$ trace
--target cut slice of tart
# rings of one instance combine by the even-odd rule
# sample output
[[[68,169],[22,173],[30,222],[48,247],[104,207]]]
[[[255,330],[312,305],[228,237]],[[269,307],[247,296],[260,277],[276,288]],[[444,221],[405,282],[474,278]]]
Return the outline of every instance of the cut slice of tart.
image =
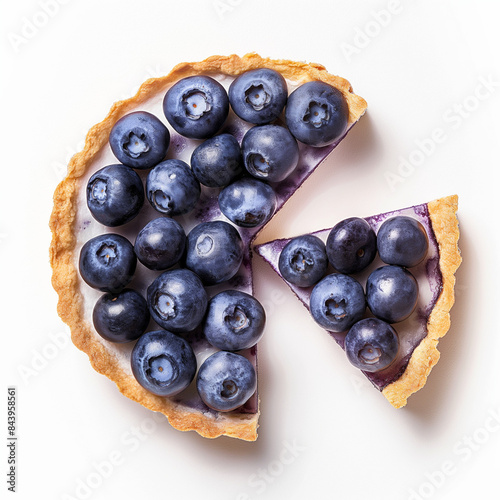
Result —
[[[432,368],[439,360],[438,341],[448,332],[450,325],[450,310],[454,302],[455,273],[461,262],[461,258],[458,246],[459,230],[456,214],[458,201],[458,196],[449,196],[427,203],[364,218],[376,235],[383,222],[398,216],[405,216],[420,222],[428,236],[428,249],[424,259],[409,270],[418,282],[418,296],[415,308],[409,317],[392,325],[396,331],[399,338],[399,349],[395,358],[388,366],[376,371],[362,371],[375,387],[380,390],[394,407],[399,408],[405,405],[409,396],[423,387]],[[310,300],[314,285],[301,287],[287,281],[280,270],[280,256],[282,251],[292,238],[271,241],[255,247],[256,252],[264,258],[283,279],[310,312]],[[387,264],[377,255],[368,267],[352,275],[365,289],[367,279],[373,271]],[[347,329],[343,331],[327,331],[344,350]],[[326,243],[333,228],[329,228],[310,233]],[[375,355],[370,345],[369,355],[372,362]],[[374,317],[367,307],[364,317]],[[330,264],[327,274],[336,272]]]
[[[122,205],[120,214],[114,214],[111,224],[108,216],[101,219],[107,226],[98,221],[87,206],[87,186],[92,175],[105,167],[120,163],[110,144],[110,134],[119,120],[132,112],[140,111],[152,114],[167,127],[171,139],[165,159],[183,161],[189,164],[193,150],[202,143],[198,137],[206,133],[201,126],[182,134],[176,131],[185,125],[176,123],[175,111],[164,112],[166,93],[178,82],[192,76],[208,76],[220,83],[226,91],[237,76],[252,70],[267,68],[277,71],[284,79],[288,94],[306,82],[322,82],[334,87],[336,95],[346,104],[346,122],[340,133],[325,145],[308,145],[298,141],[298,161],[292,172],[283,180],[268,183],[274,189],[277,211],[337,145],[366,110],[366,101],[353,93],[350,83],[342,78],[329,74],[322,65],[290,61],[265,59],[255,54],[243,56],[214,56],[200,62],[179,64],[166,76],[147,80],[133,97],[114,104],[105,119],[90,130],[83,150],[71,159],[66,177],[56,189],[50,224],[52,232],[50,259],[53,270],[52,283],[59,296],[58,313],[70,327],[74,344],[88,355],[94,369],[110,378],[124,395],[150,409],[164,414],[172,426],[183,431],[194,430],[203,436],[212,438],[224,435],[251,441],[257,438],[259,399],[256,391],[243,405],[233,411],[219,411],[208,407],[200,398],[194,381],[182,392],[168,397],[156,395],[138,383],[131,368],[131,356],[135,342],[119,343],[110,342],[97,333],[93,323],[93,308],[103,292],[85,282],[79,271],[79,260],[82,248],[86,243],[102,234],[113,233],[123,236],[133,244],[138,232],[151,220],[161,215],[146,201],[133,221]],[[235,275],[221,284],[205,286],[209,298],[222,290],[237,290],[252,294],[251,243],[262,226],[246,227],[232,224],[221,212],[218,202],[219,188],[201,186],[201,194],[192,211],[174,217],[188,233],[201,223],[216,221],[230,222],[238,231],[244,246],[242,263]],[[183,335],[193,349],[199,367],[208,356],[217,351],[206,339],[199,327]],[[200,99],[200,91],[189,91],[184,95],[182,104],[191,118],[198,119],[213,107],[218,108],[211,101]],[[138,262],[130,287],[146,297],[148,286],[162,273],[147,268]],[[232,134],[240,144],[246,131],[253,126],[230,111],[218,133]],[[134,158],[150,150],[141,134],[133,130],[129,135],[130,142],[124,145]],[[92,194],[99,205],[106,196],[105,181],[98,180],[92,184]],[[253,85],[247,99],[256,109],[260,109],[263,96],[259,86]],[[239,351],[257,370],[257,345]],[[144,185],[152,164],[135,169]],[[283,111],[272,123],[285,127],[286,119]],[[110,252],[99,256],[104,259],[113,259],[116,248],[112,246]],[[329,119],[327,108],[321,108],[321,120]],[[148,330],[159,330],[152,320]],[[138,166],[132,161],[128,168]],[[110,227],[118,220],[120,225]],[[311,106],[319,105],[314,101]]]

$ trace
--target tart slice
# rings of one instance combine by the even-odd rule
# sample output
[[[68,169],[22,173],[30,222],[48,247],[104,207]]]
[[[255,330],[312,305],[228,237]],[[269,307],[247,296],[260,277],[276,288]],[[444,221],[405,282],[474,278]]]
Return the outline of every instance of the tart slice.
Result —
[[[58,313],[71,329],[73,343],[88,355],[94,369],[110,378],[124,395],[154,411],[163,413],[175,428],[212,438],[224,435],[251,441],[257,438],[259,402],[254,379],[223,380],[219,395],[228,401],[245,385],[245,402],[237,406],[212,404],[214,377],[221,377],[220,362],[257,372],[257,334],[247,343],[209,342],[200,319],[217,294],[224,292],[227,301],[235,291],[253,295],[250,245],[257,233],[336,146],[367,109],[364,99],[354,94],[348,81],[328,73],[322,65],[260,58],[256,53],[243,56],[214,56],[200,62],[179,64],[167,76],[147,80],[132,98],[115,103],[106,118],[89,130],[84,149],[70,160],[67,176],[56,189],[50,225],[52,232],[50,258],[53,271],[52,283],[59,296]],[[235,331],[247,324],[250,315],[239,303],[225,319]],[[266,200],[248,210],[233,201],[247,191],[259,194],[253,200]],[[241,147],[245,169],[226,158]],[[187,287],[182,299],[183,314],[178,313],[181,302],[175,291],[179,283]],[[118,304],[122,304],[118,330],[111,324]],[[223,173],[214,159],[222,150],[226,167]],[[296,89],[308,90],[295,94],[293,106],[285,103]],[[174,354],[189,351],[178,365]],[[169,233],[166,245],[158,235]],[[145,300],[152,319],[144,329],[148,317]],[[272,137],[275,145],[269,148],[268,138]],[[229,258],[216,260],[220,252]],[[291,147],[280,148],[283,141]]]
[[[351,362],[358,367],[395,408],[404,407],[409,396],[423,387],[432,368],[439,360],[438,341],[450,328],[450,310],[454,302],[455,272],[462,261],[458,247],[459,229],[456,215],[458,196],[449,196],[428,203],[360,219],[347,219],[333,227],[311,233],[307,237],[316,244],[315,248],[304,239],[277,239],[254,248],[284,280],[313,316],[346,352]],[[423,252],[414,241],[410,244],[408,239],[401,245],[404,253],[413,252],[408,261],[408,255],[396,255],[397,237],[406,238],[390,227],[397,225],[399,220],[418,228]],[[311,281],[302,281],[292,274],[286,261],[302,276],[306,267],[311,266],[307,277],[313,276]],[[346,244],[345,235],[350,231],[360,243],[350,247],[351,256],[343,252],[351,243]],[[331,286],[342,287],[345,300],[336,298]],[[316,309],[323,293],[324,318],[319,318]],[[320,268],[319,274],[313,275],[313,264]],[[367,308],[364,299],[364,287],[366,291]],[[329,287],[327,296],[321,291]],[[352,225],[358,221],[359,225],[354,230]]]

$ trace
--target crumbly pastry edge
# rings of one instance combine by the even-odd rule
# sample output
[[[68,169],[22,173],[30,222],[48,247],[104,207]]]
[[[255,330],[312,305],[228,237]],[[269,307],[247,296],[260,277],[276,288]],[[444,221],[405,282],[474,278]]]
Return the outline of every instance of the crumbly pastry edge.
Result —
[[[74,264],[73,254],[76,243],[74,228],[79,179],[84,175],[88,167],[107,143],[111,129],[118,119],[135,109],[151,97],[166,90],[168,86],[184,77],[200,74],[224,74],[235,76],[249,70],[264,67],[274,69],[290,80],[300,83],[315,80],[327,82],[341,90],[349,105],[349,125],[355,123],[366,111],[366,101],[353,93],[350,83],[343,78],[329,74],[321,64],[269,59],[252,53],[241,57],[235,55],[210,57],[200,62],[178,64],[164,77],[149,79],[142,84],[135,96],[115,103],[104,120],[91,128],[87,135],[84,148],[70,159],[66,176],[57,187],[54,194],[54,205],[49,224],[52,234],[52,239],[49,251],[50,262],[53,271],[52,284],[59,297],[57,308],[59,316],[70,327],[73,344],[88,355],[93,368],[113,381],[124,395],[151,410],[165,415],[173,427],[183,431],[194,430],[204,437],[213,438],[224,435],[248,441],[256,441],[259,414],[244,414],[204,413],[174,402],[169,399],[156,396],[143,389],[136,381],[134,377],[123,372],[117,359],[93,336],[92,327],[83,318],[82,298],[79,289],[79,276]]]
[[[383,389],[382,393],[395,408],[400,408],[406,405],[408,397],[419,390],[424,386],[431,371],[438,361],[440,356],[438,345],[439,340],[450,330],[450,311],[454,303],[455,273],[462,260],[458,246],[459,234],[459,226],[456,213],[458,208],[458,195],[453,195],[435,200],[427,204],[433,231],[438,244],[440,269],[442,276],[442,290],[427,322],[427,335],[414,350],[405,371],[400,378]]]

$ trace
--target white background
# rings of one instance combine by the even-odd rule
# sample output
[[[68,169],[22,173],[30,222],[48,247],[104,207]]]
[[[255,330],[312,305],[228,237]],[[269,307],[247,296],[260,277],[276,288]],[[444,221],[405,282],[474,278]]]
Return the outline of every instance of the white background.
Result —
[[[306,1],[232,0],[180,1],[27,0],[4,3],[1,19],[1,140],[0,253],[2,345],[1,436],[6,435],[6,386],[18,387],[18,499],[117,498],[164,499],[291,499],[318,498],[390,500],[497,498],[500,455],[500,346],[498,322],[498,272],[499,236],[497,212],[500,125],[499,5],[495,0],[469,1]],[[168,72],[178,62],[200,60],[212,54],[244,54],[252,50],[264,56],[321,62],[331,72],[346,77],[368,102],[368,113],[262,234],[261,241],[327,227],[348,216],[365,216],[458,193],[463,263],[457,274],[457,296],[450,333],[439,343],[442,357],[423,390],[411,397],[407,407],[396,411],[345,359],[343,352],[314,324],[302,306],[259,257],[255,258],[256,294],[268,309],[268,326],[260,350],[261,426],[256,444],[225,438],[206,440],[193,433],[182,433],[152,418],[152,413],[120,395],[111,381],[91,370],[87,357],[68,342],[68,330],[56,314],[56,293],[51,289],[48,256],[51,195],[70,156],[81,148],[86,131],[105,116],[113,101],[130,96],[144,79]],[[7,447],[0,445],[1,497],[6,498]],[[401,171],[404,160],[414,162]]]

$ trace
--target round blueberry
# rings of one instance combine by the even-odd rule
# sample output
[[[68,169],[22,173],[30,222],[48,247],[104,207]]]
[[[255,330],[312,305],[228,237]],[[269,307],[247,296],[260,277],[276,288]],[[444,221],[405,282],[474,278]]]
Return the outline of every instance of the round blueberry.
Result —
[[[192,172],[201,184],[210,187],[223,187],[229,184],[235,179],[244,171],[241,156],[241,152],[239,144],[235,137],[230,134],[220,134],[205,141],[194,150],[191,157],[191,164]]]
[[[233,277],[239,269],[243,258],[244,245],[238,231],[229,223],[222,221],[212,221],[199,224],[192,229],[187,238],[187,244],[186,267],[196,273],[206,285],[212,285],[226,281]]]
[[[294,137],[298,140],[312,146],[323,146],[333,143],[343,135],[347,127],[349,114],[348,105],[341,91],[326,83],[318,81],[305,83],[292,92],[288,99],[285,113],[287,126]]]
[[[208,341],[214,346],[222,350],[233,351],[249,348],[256,344],[262,336],[265,324],[265,312],[259,301],[249,294],[235,290],[227,290],[217,294],[210,300],[203,330]]]
[[[130,167],[138,169],[147,169],[152,167],[164,159],[168,149],[170,140],[170,135],[166,126],[155,116],[150,113],[142,111],[137,111],[126,115],[119,119],[113,127],[110,134],[109,141],[112,150],[114,154],[121,163]]]
[[[187,341],[168,331],[160,330],[145,333],[137,342],[132,350],[131,359],[132,372],[140,385],[153,394],[164,397],[173,396],[186,389],[194,378],[197,367],[196,358],[192,348]]]
[[[176,333],[184,333],[194,330],[201,322],[207,309],[208,298],[200,278],[194,273],[186,269],[167,270],[156,278],[147,290],[147,302],[152,318],[162,327]]]
[[[124,237],[120,235],[111,233],[107,233],[95,237],[85,243],[80,251],[79,264],[79,269],[81,276],[86,283],[90,286],[105,292],[118,293],[131,281],[135,271],[137,260],[131,243]]]
[[[240,227],[255,227],[263,225],[270,220],[276,209],[277,201],[274,189],[269,185],[262,181],[252,178],[247,177],[235,181],[223,189],[220,193],[218,199],[220,210],[227,218]]]
[[[368,306],[374,315],[379,318],[390,323],[394,323],[402,321],[408,317],[414,310],[418,299],[418,283],[412,274],[407,270],[399,266],[388,265],[380,267],[371,273],[366,284],[366,295]]]
[[[363,317],[366,307],[366,303],[363,288],[359,282],[352,277],[342,274],[330,274],[317,283],[311,292],[310,301],[310,309],[312,317],[319,325],[328,330],[336,332],[342,332],[348,330],[352,325]]]
[[[257,380],[255,370],[251,363],[244,356],[230,352],[220,351],[207,358],[201,366],[198,372],[196,383],[199,395],[205,404],[212,409],[219,411],[231,411],[241,406],[255,393],[257,386]]]
[[[160,217],[150,221],[146,225],[138,234],[135,241],[134,250],[140,262],[151,270],[165,270],[175,265],[180,260],[184,253],[186,242],[186,235],[181,225],[176,221],[168,217]]]
[[[339,272],[347,274],[357,273],[363,270],[374,260],[377,251],[376,236],[373,230],[366,220],[361,218],[353,217],[344,220],[335,225],[329,234],[326,244],[326,249],[329,261],[334,268]]]
[[[354,324],[345,337],[345,351],[350,362],[356,367],[366,372],[378,372],[389,366],[393,362],[397,355],[399,347],[399,341],[397,333],[391,325],[377,318],[365,318]]]
[[[175,159],[171,159],[160,163],[148,173],[146,184],[146,194],[149,201],[155,210],[163,214],[173,216],[184,214],[192,210],[198,201],[201,192],[200,185],[198,181],[193,174],[189,166],[183,161]]]
[[[227,94],[223,86],[211,77],[205,76],[191,76],[180,80],[167,91],[163,103],[163,110],[168,121],[178,133],[188,138],[203,139],[213,136],[222,126],[229,112],[229,102]]]
[[[326,252],[325,245],[321,239],[313,235],[302,235],[290,240],[281,251],[278,264],[279,270],[284,279],[290,283],[300,287],[308,287],[316,284],[324,275],[327,269],[328,263]]]
[[[244,164],[247,171],[254,177],[271,182],[278,182],[284,179],[296,168],[299,158],[299,149],[296,141],[286,128],[276,125],[264,125],[252,127],[244,136],[242,142],[242,151]]]
[[[427,255],[429,243],[427,233],[422,224],[417,220],[411,217],[405,216],[396,216],[386,220],[380,227],[377,236],[377,244],[380,257],[385,263],[407,267],[413,267],[420,263]]]
[[[233,110],[241,119],[251,123],[260,125],[270,123],[279,117],[286,103],[288,92],[286,82],[282,75],[276,71],[266,68],[262,68],[248,71],[240,75],[231,83],[228,93],[230,103]]]
[[[148,325],[150,317],[146,301],[140,294],[133,290],[129,289],[125,289],[117,294],[111,294],[109,293],[102,295],[96,303],[93,310],[93,323],[96,330],[103,338],[111,342],[118,343],[124,343],[133,341],[139,338],[145,331]]]
[[[99,222],[107,226],[112,227],[118,226],[130,221],[137,215],[144,202],[144,190],[141,179],[135,171],[128,167],[119,165],[109,165],[99,170],[91,176],[87,184],[86,197],[87,195],[87,205],[94,218]]]

